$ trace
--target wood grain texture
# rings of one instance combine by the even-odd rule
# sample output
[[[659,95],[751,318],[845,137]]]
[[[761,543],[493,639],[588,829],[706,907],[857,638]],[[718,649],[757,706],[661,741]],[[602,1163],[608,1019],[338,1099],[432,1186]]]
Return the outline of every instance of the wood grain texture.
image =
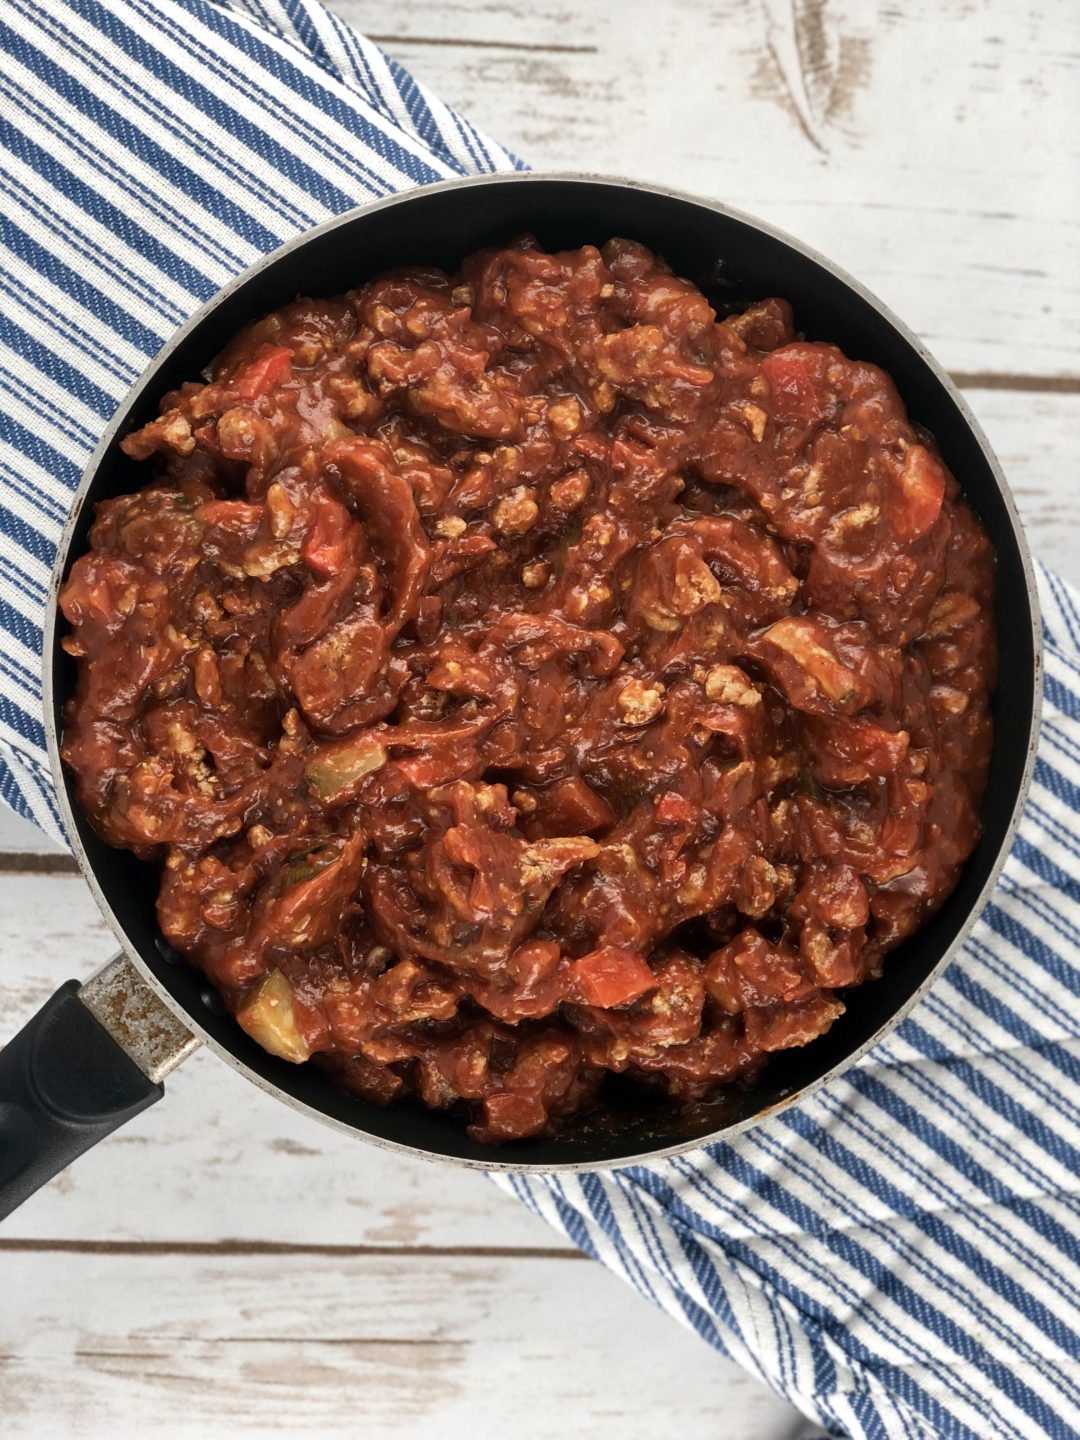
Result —
[[[558,1426],[583,1437],[616,1434],[623,1440],[654,1440],[657,1435],[722,1436],[724,1440],[781,1440],[799,1427],[796,1414],[747,1375],[716,1356],[598,1266],[564,1259],[260,1256],[7,1254],[2,1255],[6,1302],[0,1317],[0,1369],[5,1440],[44,1437],[170,1440],[243,1434],[349,1440],[462,1440],[477,1433],[505,1433],[517,1440],[548,1440]]]
[[[1080,394],[1057,392],[1035,393],[1020,389],[968,389],[963,392],[992,444],[1012,489],[1033,553],[1074,585],[1080,586]]]
[[[1043,0],[1027,5],[879,0],[677,0],[590,4],[400,0],[390,13],[381,0],[336,0],[335,9],[382,42],[417,75],[537,168],[597,170],[680,186],[737,205],[792,231],[859,276],[916,329],[948,367],[970,372],[1080,377],[1080,275],[1074,262],[1080,222],[1080,8],[1071,0]],[[482,46],[433,43],[431,37],[490,42]]]

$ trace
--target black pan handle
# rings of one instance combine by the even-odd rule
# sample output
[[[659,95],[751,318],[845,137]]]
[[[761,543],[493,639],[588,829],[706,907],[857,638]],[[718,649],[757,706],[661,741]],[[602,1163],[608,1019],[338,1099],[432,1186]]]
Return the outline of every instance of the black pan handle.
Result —
[[[0,1220],[81,1154],[164,1095],[163,1077],[202,1043],[169,1010],[126,958],[120,955],[83,985],[73,979],[62,986],[0,1053]]]

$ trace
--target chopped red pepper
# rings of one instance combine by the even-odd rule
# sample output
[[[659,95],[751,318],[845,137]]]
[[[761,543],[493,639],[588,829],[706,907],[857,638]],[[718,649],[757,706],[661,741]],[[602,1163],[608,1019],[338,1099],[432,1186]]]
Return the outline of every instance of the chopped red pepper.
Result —
[[[589,834],[612,824],[616,815],[605,799],[579,776],[569,776],[538,793],[538,808],[530,831],[538,835],[553,836],[572,834]]]
[[[278,387],[291,377],[292,352],[285,346],[272,346],[264,349],[261,354],[244,368],[236,378],[235,388],[241,399],[250,402]]]
[[[616,946],[601,946],[572,964],[569,968],[571,993],[576,993],[584,1003],[600,1008],[609,1009],[629,1004],[656,986],[656,978],[644,958],[639,952]]]
[[[674,791],[666,791],[656,800],[656,815],[659,823],[680,825],[691,823],[697,814],[697,808],[685,797]]]
[[[519,1138],[536,1134],[542,1131],[547,1121],[547,1112],[540,1095],[512,1091],[489,1095],[484,1101],[485,1136],[499,1140]]]

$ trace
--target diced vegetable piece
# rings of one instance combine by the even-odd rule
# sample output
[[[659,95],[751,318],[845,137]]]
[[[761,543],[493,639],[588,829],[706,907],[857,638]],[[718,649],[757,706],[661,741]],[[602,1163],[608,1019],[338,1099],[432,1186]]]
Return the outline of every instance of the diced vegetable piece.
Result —
[[[285,894],[296,886],[308,882],[326,870],[338,860],[341,852],[341,841],[334,841],[295,852],[289,856],[287,864],[282,868],[272,889],[272,895],[277,898]]]
[[[656,819],[663,824],[683,825],[691,824],[699,813],[697,806],[676,791],[665,791],[655,802]]]
[[[541,940],[532,940],[523,945],[510,956],[507,965],[507,972],[524,991],[529,991],[550,977],[556,970],[561,959],[561,949],[557,942]]]
[[[745,1040],[756,1050],[768,1052],[803,1046],[823,1034],[844,1011],[844,1003],[833,996],[818,992],[792,1004],[781,1004],[750,1008],[745,1015]]]
[[[285,346],[273,346],[266,349],[243,369],[235,380],[235,387],[242,400],[251,401],[279,386],[291,377],[292,352]]]
[[[305,777],[309,790],[319,800],[331,802],[348,793],[358,781],[382,767],[387,761],[387,750],[373,735],[365,733],[323,747],[305,768]]]
[[[830,701],[844,709],[866,702],[865,687],[857,674],[842,663],[828,644],[822,627],[806,617],[790,616],[777,621],[766,632],[762,639],[791,657],[814,687]],[[793,703],[798,703],[794,696],[789,696]]]
[[[331,497],[323,495],[319,499],[314,521],[302,545],[301,557],[308,566],[319,574],[328,577],[339,574],[347,559],[350,547],[349,532],[355,523],[344,505]]]
[[[761,369],[769,384],[773,411],[782,419],[799,422],[813,421],[822,417],[828,410],[829,399],[813,370],[821,361],[811,348],[797,343],[772,352],[763,360]]]
[[[934,603],[924,634],[928,637],[935,637],[946,634],[955,629],[969,625],[981,616],[982,608],[976,597],[958,590],[946,590]]]
[[[484,1102],[485,1133],[487,1138],[494,1141],[521,1138],[539,1133],[547,1123],[547,1111],[540,1096],[536,1094],[509,1091],[495,1094],[487,1097]]]
[[[343,906],[356,891],[364,863],[364,839],[360,833],[347,838],[333,837],[325,843],[293,854],[268,887],[271,903],[266,906],[262,922],[266,933],[278,944],[294,947],[313,947],[328,940],[339,924]]]
[[[575,994],[586,1004],[601,1008],[609,1009],[629,1004],[657,986],[656,978],[644,958],[639,952],[615,946],[602,946],[573,963],[569,968],[570,993]]]
[[[911,445],[907,449],[899,479],[899,503],[894,506],[892,519],[894,528],[900,537],[907,540],[918,540],[932,528],[941,510],[945,492],[945,475],[941,466],[923,445]]]
[[[292,987],[280,970],[274,969],[259,981],[238,1011],[236,1017],[243,1029],[268,1053],[297,1064],[302,1063],[310,1057],[311,1051],[299,1028],[294,1004],[295,996]]]
[[[536,830],[547,835],[586,834],[608,826],[615,820],[614,812],[608,803],[579,776],[570,776],[557,782],[538,795],[538,809],[536,813]]]

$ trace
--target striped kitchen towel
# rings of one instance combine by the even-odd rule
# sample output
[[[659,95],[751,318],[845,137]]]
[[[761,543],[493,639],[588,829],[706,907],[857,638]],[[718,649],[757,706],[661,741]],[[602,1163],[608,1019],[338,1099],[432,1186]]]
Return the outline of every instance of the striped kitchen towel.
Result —
[[[1080,1104],[1076,1084],[1080,1054],[1080,839],[1080,599],[1045,571],[1040,577],[1048,644],[1045,725],[1032,799],[1007,869],[973,936],[936,986],[891,1038],[839,1081],[732,1141],[677,1160],[603,1175],[498,1181],[667,1311],[772,1384],[833,1434],[863,1437],[1064,1437],[1080,1435]],[[294,233],[359,202],[438,178],[516,164],[314,0],[0,0],[0,795],[55,836],[60,830],[45,757],[40,686],[43,611],[51,559],[80,471],[125,389],[168,335],[229,277]],[[702,1432],[723,1436],[726,1419],[702,1417]]]

